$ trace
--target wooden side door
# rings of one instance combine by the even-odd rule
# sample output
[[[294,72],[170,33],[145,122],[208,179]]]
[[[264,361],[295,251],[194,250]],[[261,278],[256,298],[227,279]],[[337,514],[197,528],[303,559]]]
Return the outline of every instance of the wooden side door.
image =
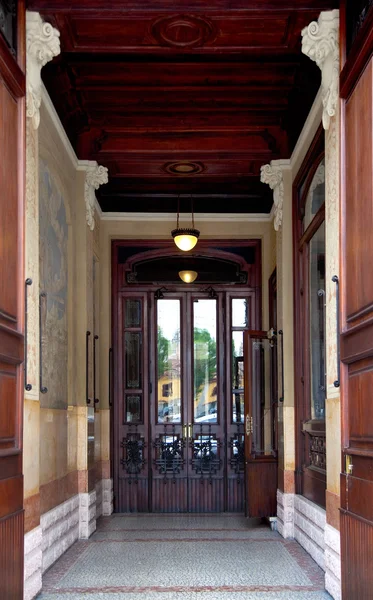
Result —
[[[11,10],[12,3],[1,3],[5,19],[0,28],[0,241],[0,575],[0,597],[19,600],[23,597],[23,548],[24,530],[22,456],[23,393],[24,323],[24,223],[25,117],[24,99],[25,91],[25,14],[24,3],[19,1],[16,16],[12,17]]]
[[[342,251],[341,289],[342,309],[341,313],[342,321],[341,348],[342,370],[341,392],[342,396],[342,462],[341,485],[341,546],[342,568],[342,595],[345,600],[360,598],[372,598],[373,590],[373,405],[372,397],[373,383],[373,285],[372,270],[373,248],[373,135],[373,58],[369,58],[361,72],[355,72],[356,83],[350,93],[345,92],[349,80],[342,79],[342,94],[346,99],[344,106],[344,151],[345,171],[344,188],[341,215]],[[370,29],[370,47],[373,47],[373,35]]]
[[[275,341],[268,339],[266,331],[244,331],[244,399],[245,421],[245,472],[246,494],[246,517],[270,517],[276,515],[277,469],[277,461],[276,450],[273,446],[273,423],[276,413],[276,406],[272,403],[271,384],[271,355]]]

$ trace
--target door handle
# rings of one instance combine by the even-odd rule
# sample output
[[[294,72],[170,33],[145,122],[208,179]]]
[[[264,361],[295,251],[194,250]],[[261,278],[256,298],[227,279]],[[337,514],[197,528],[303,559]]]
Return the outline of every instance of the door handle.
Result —
[[[248,436],[252,434],[253,432],[253,417],[248,414],[246,416],[246,435]]]
[[[193,424],[191,423],[189,423],[182,426],[182,435],[183,439],[191,439],[193,435]]]

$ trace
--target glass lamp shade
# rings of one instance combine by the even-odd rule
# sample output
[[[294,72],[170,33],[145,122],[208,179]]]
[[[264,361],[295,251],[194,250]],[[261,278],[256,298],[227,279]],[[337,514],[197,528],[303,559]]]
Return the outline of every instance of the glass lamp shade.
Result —
[[[179,276],[182,280],[183,282],[187,283],[191,283],[195,281],[198,275],[199,274],[195,271],[189,271],[185,270],[179,272]]]
[[[188,251],[194,248],[197,243],[200,233],[198,230],[191,228],[190,229],[184,228],[177,228],[171,232],[171,234],[177,247],[183,251]]]

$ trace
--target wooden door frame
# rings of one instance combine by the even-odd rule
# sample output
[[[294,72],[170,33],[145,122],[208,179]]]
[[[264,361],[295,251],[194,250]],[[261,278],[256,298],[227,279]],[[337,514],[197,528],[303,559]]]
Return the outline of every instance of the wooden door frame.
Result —
[[[255,249],[256,255],[255,264],[249,265],[249,280],[247,284],[238,284],[234,285],[221,283],[213,286],[217,293],[221,291],[224,305],[226,299],[230,297],[253,296],[252,313],[253,327],[261,327],[262,298],[261,277],[261,240],[254,239],[252,240],[203,240],[198,242],[198,253],[211,256],[223,254],[232,257],[225,248],[250,247]],[[123,264],[119,264],[117,259],[119,247],[132,248],[141,247],[146,254],[151,250],[154,257],[174,253],[173,241],[157,240],[112,240],[111,251],[112,293],[111,297],[113,364],[113,372],[117,373],[119,356],[116,350],[118,346],[118,298],[121,291],[145,292],[153,294],[162,285],[158,284],[154,285],[129,284],[125,281]],[[113,472],[114,480],[119,470],[118,456],[114,449],[115,441],[114,422],[115,406],[119,397],[118,384],[114,375],[113,380],[114,396],[111,409],[111,440]],[[187,289],[191,294],[197,295],[201,294],[201,285],[190,284]],[[179,292],[186,293],[185,283],[179,285],[173,284],[172,289],[175,293]],[[228,325],[222,338],[226,344],[226,336],[230,334]],[[221,358],[218,351],[218,368],[221,368]],[[222,384],[223,393],[226,393],[226,380]],[[221,326],[221,321],[223,317],[218,315],[217,324]],[[227,367],[227,360],[223,365]],[[244,263],[241,259],[241,263],[244,268]],[[226,462],[230,459],[227,455]],[[230,392],[226,400],[230,398]]]
[[[325,220],[325,204],[318,211],[304,233],[301,230],[301,220],[308,191],[315,173],[324,156],[324,130],[321,123],[311,143],[311,144],[293,183],[293,261],[294,283],[294,348],[295,430],[295,451],[296,461],[295,480],[296,492],[325,507],[326,475],[314,478],[312,472],[303,466],[304,444],[302,424],[308,417],[310,402],[310,379],[311,375],[309,361],[309,332],[307,328],[304,336],[304,325],[308,320],[308,280],[302,281],[308,256],[308,242]],[[306,475],[308,486],[312,488],[312,498],[304,489],[304,479]],[[305,186],[300,197],[299,189],[301,185]]]

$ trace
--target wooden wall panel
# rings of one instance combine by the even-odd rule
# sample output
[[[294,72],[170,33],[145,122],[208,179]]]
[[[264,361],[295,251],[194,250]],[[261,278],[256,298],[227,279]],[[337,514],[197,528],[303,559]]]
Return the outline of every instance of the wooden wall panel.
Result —
[[[2,147],[6,149],[6,153],[1,155],[0,170],[1,192],[3,200],[0,205],[0,316],[13,327],[17,320],[17,288],[19,283],[14,275],[17,271],[17,254],[16,249],[18,240],[18,190],[17,179],[14,175],[17,163],[17,146],[15,136],[18,113],[17,101],[9,92],[4,82],[0,80],[0,126]]]
[[[24,534],[22,455],[23,407],[22,365],[24,353],[24,204],[25,142],[25,111],[24,106],[25,84],[25,8],[23,0],[18,0],[16,16],[5,6],[7,36],[0,35],[0,251],[0,599],[23,600],[23,574],[24,553],[23,544]],[[13,47],[13,53],[9,47],[8,42]]]
[[[14,447],[16,442],[16,424],[17,408],[15,400],[16,396],[16,389],[17,385],[15,369],[10,366],[9,365],[8,370],[0,370],[0,449]]]
[[[342,416],[343,472],[341,476],[341,546],[342,568],[342,596],[344,600],[372,598],[373,578],[373,416],[372,394],[373,374],[373,281],[371,268],[373,253],[373,82],[373,37],[368,35],[358,42],[359,48],[364,48],[365,63],[351,58],[356,55],[352,49],[341,76],[343,101],[342,108],[342,162],[346,165],[342,173],[342,200],[341,221],[342,255],[341,289],[342,293],[341,336],[342,382],[341,386]]]
[[[343,569],[343,598],[347,600],[354,600],[358,598],[362,600],[372,598],[372,576],[373,554],[373,525],[363,520],[355,518],[342,511],[341,516],[341,554]]]
[[[23,554],[20,556],[20,551],[23,547],[24,525],[24,517],[23,510],[13,515],[0,519],[0,566],[1,580],[0,587],[2,599],[17,600],[23,598]]]
[[[276,499],[277,483],[277,462],[268,462],[258,459],[257,464],[252,461],[247,469],[248,476],[247,480],[248,508],[248,516],[263,517],[275,516],[277,513],[277,503]],[[264,496],[263,492],[263,488],[266,492]],[[259,487],[258,481],[262,482]]]
[[[351,97],[346,104],[346,146],[347,150],[346,163],[346,179],[347,185],[346,194],[345,217],[347,226],[345,234],[346,256],[346,269],[345,278],[348,283],[349,292],[346,299],[346,306],[347,322],[368,310],[373,310],[373,281],[371,267],[371,261],[367,258],[373,256],[373,238],[372,234],[373,212],[372,194],[373,190],[373,179],[372,170],[373,148],[372,129],[373,125],[372,84],[373,63],[371,60],[362,75]],[[356,218],[360,214],[365,216],[362,218]]]

